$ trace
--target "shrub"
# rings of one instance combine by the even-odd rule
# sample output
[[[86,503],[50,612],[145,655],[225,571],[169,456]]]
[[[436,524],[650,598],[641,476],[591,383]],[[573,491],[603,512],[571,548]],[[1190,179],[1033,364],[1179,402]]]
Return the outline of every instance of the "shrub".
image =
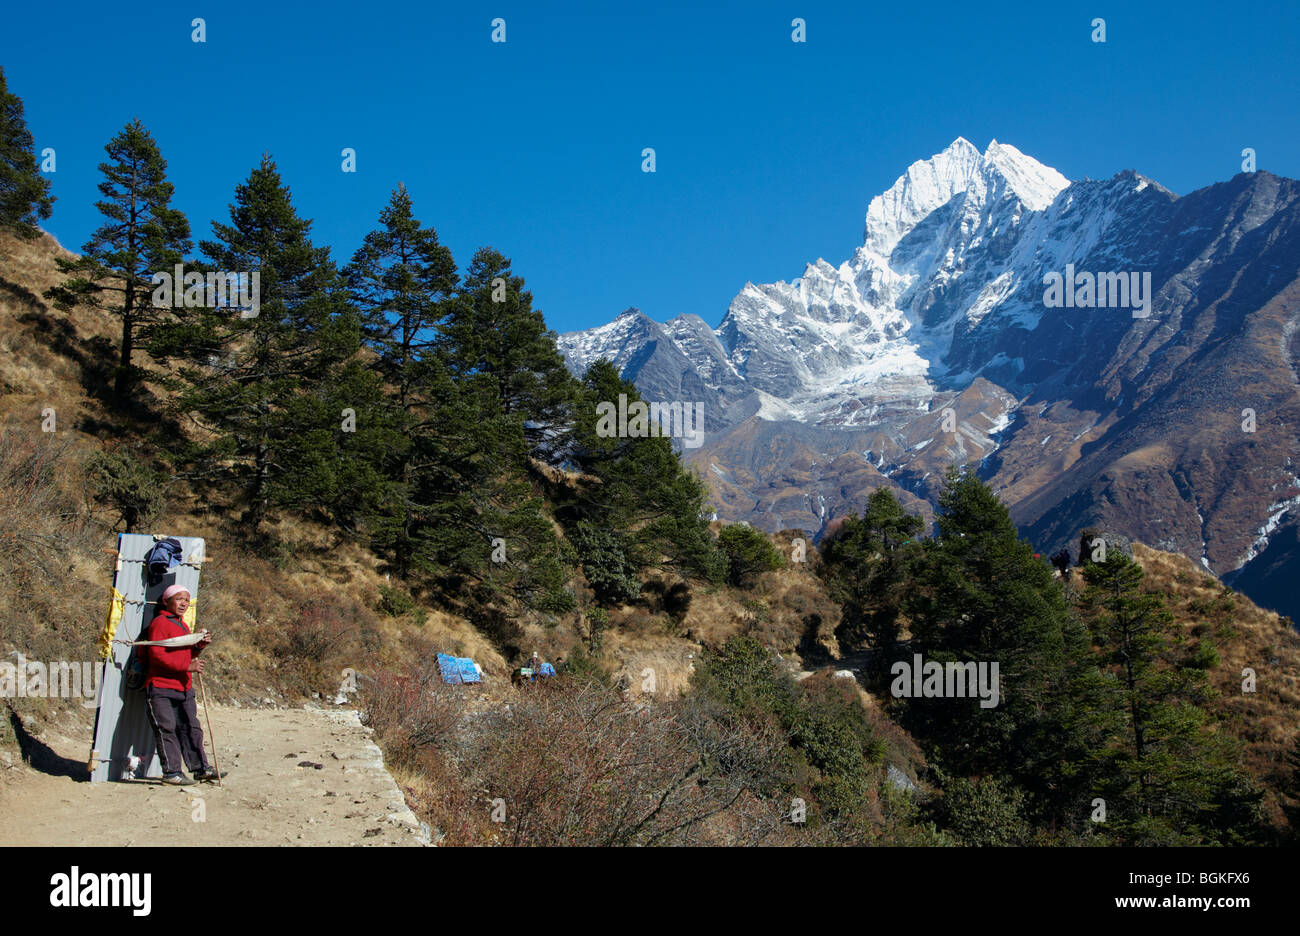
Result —
[[[835,826],[828,834],[851,839],[865,835],[872,824],[880,821],[878,812],[872,804],[880,766],[890,746],[874,728],[852,682],[819,675],[798,683],[778,666],[770,652],[752,637],[732,637],[719,652],[705,652],[692,680],[693,698],[711,700],[748,724],[773,726],[783,739],[783,750],[773,758],[773,768],[783,779],[785,795],[811,797],[809,815]]]
[[[695,691],[719,700],[738,712],[769,713],[787,717],[793,710],[797,693],[793,679],[778,668],[774,659],[761,643],[748,636],[734,636],[717,652],[705,651],[691,680]]]
[[[501,844],[616,846],[707,843],[711,820],[728,812],[746,793],[747,774],[739,764],[761,769],[772,760],[772,739],[719,723],[704,724],[671,705],[639,707],[598,682],[565,679],[542,691],[522,692],[510,707],[486,714],[472,744],[457,753],[474,788],[505,803],[504,822],[499,825]],[[726,774],[712,767],[724,753],[738,768]]]
[[[1028,844],[1032,834],[1031,828],[1024,816],[1024,795],[1019,788],[990,776],[977,783],[965,778],[954,779],[945,787],[943,797],[935,807],[939,823],[960,838],[964,844],[975,846],[1010,846]]]
[[[574,594],[567,588],[557,587],[542,592],[535,602],[537,609],[543,612],[555,615],[562,615],[574,610],[577,604]]]
[[[482,802],[480,795],[469,787],[453,761],[443,750],[433,746],[419,747],[403,771],[396,754],[388,755],[389,746],[384,744],[386,754],[394,765],[394,778],[401,784],[406,800],[416,815],[430,825],[435,844],[454,846],[483,845],[491,842],[497,829],[488,812],[481,808]]]
[[[103,528],[92,521],[75,491],[79,478],[66,476],[76,467],[68,440],[53,435],[0,428],[0,653],[18,649],[31,661],[90,660],[105,607],[102,583],[90,588],[75,570],[103,564]],[[17,717],[43,715],[76,703],[28,697],[4,700]]]
[[[675,583],[667,589],[663,596],[663,609],[676,623],[681,624],[690,608],[692,597],[689,585],[685,581]]]
[[[608,613],[604,608],[595,607],[587,610],[585,616],[587,624],[587,631],[585,637],[588,652],[593,656],[599,656],[603,643],[603,636],[610,623]]]
[[[5,431],[0,433],[0,560],[16,577],[4,579],[18,585],[34,576],[45,579],[67,565],[69,559],[61,554],[70,536],[85,524],[73,508],[74,502],[61,487],[57,476],[60,465],[65,464],[69,454],[67,443],[37,434]]]
[[[357,639],[363,635],[362,623],[368,623],[365,610],[360,606],[334,597],[310,598],[298,604],[291,613],[289,620],[268,636],[269,649],[277,663],[278,679],[283,690],[308,695],[313,691],[332,692],[337,686],[340,672],[346,667],[355,666],[364,653]]]
[[[641,587],[636,577],[637,568],[628,557],[626,546],[617,534],[587,521],[580,521],[572,535],[583,573],[600,603],[610,605],[635,600]]]
[[[415,608],[415,601],[409,593],[399,588],[386,586],[380,586],[380,600],[377,608],[390,617],[399,617],[409,612]]]
[[[314,659],[323,659],[335,652],[345,640],[358,630],[357,623],[339,602],[327,598],[311,599],[299,606],[297,615],[285,629],[289,655]]]
[[[611,686],[610,675],[606,669],[602,667],[598,660],[587,652],[579,645],[569,656],[567,661],[561,669],[560,673],[576,682],[594,681],[605,686]]]
[[[94,500],[117,513],[113,526],[120,522],[124,524],[126,533],[132,533],[149,526],[161,511],[165,502],[165,487],[169,476],[151,469],[141,456],[119,453],[99,452],[91,456],[86,465],[87,478]]]
[[[422,748],[444,745],[456,730],[465,710],[464,693],[457,687],[444,683],[435,664],[426,662],[409,668],[401,674],[382,671],[362,681],[362,722],[375,730],[389,758],[402,767],[416,765]]]
[[[771,541],[765,534],[745,524],[734,524],[723,527],[718,537],[718,548],[725,557],[727,583],[737,587],[748,587],[763,572],[782,567],[785,560],[776,550]]]
[[[291,543],[281,541],[273,544],[270,558],[273,565],[277,571],[286,572],[293,568],[296,562],[295,549]]]

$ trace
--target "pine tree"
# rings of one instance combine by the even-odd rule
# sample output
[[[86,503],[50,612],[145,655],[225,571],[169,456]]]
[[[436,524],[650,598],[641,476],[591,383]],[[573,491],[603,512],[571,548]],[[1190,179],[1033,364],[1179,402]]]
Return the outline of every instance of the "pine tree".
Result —
[[[547,329],[542,314],[532,308],[532,295],[524,289],[524,280],[512,274],[510,260],[488,246],[475,252],[457,300],[450,305],[448,318],[442,327],[452,350],[452,361],[457,375],[485,373],[493,379],[498,400],[506,413],[523,417],[530,452],[549,458],[557,447],[562,430],[568,423],[578,387],[555,347],[555,334]]]
[[[1105,739],[1094,760],[1095,791],[1107,801],[1108,824],[1129,844],[1243,844],[1259,833],[1258,794],[1235,765],[1237,750],[1223,735],[1212,731],[1209,714],[1202,706],[1212,697],[1204,668],[1216,658],[1203,647],[1198,654],[1182,653],[1172,617],[1160,595],[1142,591],[1143,569],[1119,551],[1110,551],[1104,561],[1090,563],[1083,568],[1086,587],[1081,602],[1103,672],[1110,677],[1109,691],[1095,717],[1105,728]]]
[[[523,608],[558,613],[572,609],[574,598],[564,587],[568,578],[554,526],[543,499],[534,491],[526,471],[526,448],[521,419],[501,411],[491,376],[481,374],[454,381],[441,350],[427,357],[430,397],[438,402],[428,409],[428,427],[416,426],[409,494],[411,572],[475,620],[506,654],[515,653],[514,629],[507,624],[510,613]]]
[[[370,520],[376,544],[392,553],[398,574],[436,583],[447,597],[472,603],[483,614],[500,615],[503,602],[546,611],[567,610],[573,599],[562,587],[567,579],[553,525],[528,479],[525,423],[539,410],[536,398],[507,390],[528,384],[527,335],[520,322],[535,324],[543,345],[559,361],[539,314],[530,313],[521,280],[512,279],[505,314],[492,321],[479,316],[472,292],[458,291],[456,268],[449,250],[438,243],[436,233],[414,218],[409,194],[399,186],[381,217],[382,228],[370,234],[346,271],[352,294],[363,313],[366,343],[376,355],[374,365],[390,390],[389,434],[382,465],[388,483]],[[502,334],[515,338],[499,345]],[[508,263],[497,271],[508,277]]]
[[[640,593],[640,583],[636,577],[639,570],[628,557],[628,550],[622,536],[616,532],[583,519],[568,531],[568,537],[580,560],[583,574],[600,604],[610,605],[635,601]]]
[[[317,511],[321,521],[331,522],[349,535],[360,535],[385,506],[390,492],[383,466],[395,440],[400,437],[378,375],[355,357],[343,359],[336,348],[326,353],[339,358],[327,366],[328,378],[303,387],[304,392],[290,397],[283,414],[283,454],[294,467],[293,472],[278,479],[274,505]],[[340,307],[338,328],[346,329],[346,304],[337,296]]]
[[[370,232],[343,272],[353,301],[360,313],[365,344],[376,354],[374,366],[395,389],[398,402],[403,411],[423,404],[412,392],[419,379],[418,359],[436,344],[438,337],[437,326],[448,314],[447,301],[458,287],[457,269],[450,250],[439,242],[435,229],[423,226],[413,215],[412,200],[404,185],[400,184],[379,216],[380,227]]]
[[[34,147],[34,139],[26,124],[22,99],[8,90],[4,70],[0,67],[0,228],[7,228],[23,239],[32,239],[39,235],[38,222],[51,217],[54,198],[49,194],[52,183],[41,174]]]
[[[504,603],[547,611],[567,610],[573,599],[563,588],[567,577],[552,523],[528,479],[525,422],[532,417],[535,400],[526,394],[511,395],[504,390],[527,384],[527,361],[516,353],[528,344],[510,315],[489,322],[478,315],[473,297],[460,290],[452,254],[414,217],[409,193],[400,185],[381,215],[380,228],[370,233],[344,272],[353,300],[362,313],[364,341],[373,356],[370,367],[384,379],[383,440],[367,521],[376,546],[391,555],[398,574],[434,587],[449,601],[462,603],[479,621],[504,619]],[[559,360],[539,315],[529,312],[521,280],[513,280],[512,318],[534,321],[551,354]],[[514,631],[505,627],[488,629],[504,650]],[[498,345],[497,329],[515,337],[517,347]]]
[[[458,275],[450,250],[439,243],[435,229],[425,227],[414,217],[411,196],[400,183],[380,215],[380,227],[369,233],[343,272],[354,304],[359,311],[364,343],[374,354],[370,365],[389,389],[371,420],[381,431],[373,449],[376,475],[369,493],[372,505],[367,517],[375,546],[391,555],[397,575],[407,578],[415,565],[418,504],[413,500],[415,465],[436,459],[438,420],[431,418],[439,403],[434,392],[447,392],[450,386],[433,371],[446,372],[445,363],[433,354],[441,339],[437,327],[447,313],[447,302],[458,286]]]
[[[999,705],[986,709],[969,699],[925,699],[908,704],[908,721],[935,746],[947,770],[963,774],[1009,773],[1041,798],[1050,798],[1059,751],[1073,742],[1069,731],[1072,682],[1087,648],[1084,630],[1068,610],[1059,586],[1046,564],[1034,558],[1032,546],[1020,538],[1005,506],[974,474],[950,470],[939,502],[938,539],[928,543],[917,586],[907,604],[914,640],[911,650],[922,653],[925,661],[998,662],[1001,682]]]
[[[170,207],[174,186],[166,180],[166,163],[155,140],[138,119],[125,126],[105,148],[111,160],[98,166],[105,178],[97,187],[106,198],[95,205],[107,220],[84,246],[81,258],[55,260],[61,272],[71,277],[45,294],[64,311],[81,304],[110,312],[122,321],[114,391],[118,403],[125,403],[144,372],[132,362],[137,347],[149,344],[155,325],[168,320],[175,309],[163,309],[154,304],[154,273],[166,273],[169,277],[191,247],[189,222],[181,211]],[[174,284],[174,297],[180,297],[183,284]]]
[[[784,560],[767,535],[745,524],[725,525],[718,533],[718,548],[726,563],[727,582],[736,587],[750,587],[763,572],[783,567]]]
[[[357,407],[341,390],[340,373],[359,346],[360,329],[327,248],[313,246],[308,236],[312,222],[298,216],[272,159],[267,155],[238,188],[230,210],[231,224],[212,223],[216,239],[200,243],[215,268],[243,276],[260,275],[260,306],[255,315],[229,307],[203,307],[197,315],[160,332],[153,351],[164,361],[171,355],[186,361],[179,374],[176,407],[203,431],[187,454],[196,478],[233,480],[247,506],[243,521],[256,531],[273,507],[330,507],[339,489],[334,471],[356,439],[346,429],[343,409]]]
[[[899,638],[901,614],[906,590],[921,552],[919,537],[923,524],[921,518],[907,513],[889,488],[879,487],[870,496],[862,518],[852,513],[846,516],[840,529],[822,545],[823,567],[831,594],[843,607],[842,623],[835,632],[842,648],[855,648],[867,643],[882,650],[882,658],[890,657]]]
[[[720,583],[725,575],[727,563],[716,547],[706,519],[706,489],[699,477],[683,465],[668,436],[624,437],[602,435],[596,405],[617,402],[621,393],[627,396],[629,405],[641,399],[634,385],[622,379],[613,364],[602,359],[592,364],[583,378],[582,387],[567,445],[574,463],[583,472],[601,480],[576,492],[563,506],[568,526],[584,519],[617,532],[623,539],[629,560],[635,568],[655,567]]]

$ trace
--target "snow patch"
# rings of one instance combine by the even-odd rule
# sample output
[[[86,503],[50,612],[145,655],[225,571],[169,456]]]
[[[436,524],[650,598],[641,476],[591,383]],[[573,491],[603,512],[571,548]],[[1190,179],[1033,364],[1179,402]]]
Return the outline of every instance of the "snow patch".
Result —
[[[1238,564],[1236,568],[1240,569],[1261,553],[1266,550],[1270,538],[1286,515],[1291,509],[1300,505],[1300,495],[1271,504],[1268,509],[1269,514],[1265,522],[1258,531],[1257,537]],[[1300,477],[1293,477],[1291,487],[1300,488]]]

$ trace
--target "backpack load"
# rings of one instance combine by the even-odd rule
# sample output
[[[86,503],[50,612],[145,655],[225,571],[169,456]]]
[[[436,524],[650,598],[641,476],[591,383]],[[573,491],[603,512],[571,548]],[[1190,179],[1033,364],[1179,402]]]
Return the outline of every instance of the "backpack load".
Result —
[[[183,585],[192,597],[182,622],[192,633],[169,641],[197,641],[196,615],[201,567],[205,558],[205,542],[197,537],[164,537],[145,534],[122,534],[118,537],[117,554],[107,617],[99,635],[99,650],[104,662],[88,769],[94,782],[162,777],[143,689],[146,677],[144,653],[136,644],[144,637],[145,628],[156,614],[161,593],[171,584]]]
[[[146,563],[149,587],[156,586],[170,570],[180,563],[183,552],[183,547],[177,538],[166,538],[158,541],[146,558]]]

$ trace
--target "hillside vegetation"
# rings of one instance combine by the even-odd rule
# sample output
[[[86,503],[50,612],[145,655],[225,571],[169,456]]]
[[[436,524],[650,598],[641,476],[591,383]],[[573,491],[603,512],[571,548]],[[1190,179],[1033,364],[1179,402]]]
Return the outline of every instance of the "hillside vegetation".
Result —
[[[1287,621],[1261,611],[1188,563],[1150,549],[1112,549],[1061,581],[1019,536],[1004,506],[974,474],[953,467],[945,481],[934,535],[882,487],[818,549],[798,530],[775,535],[709,520],[708,490],[664,437],[602,433],[598,405],[639,393],[605,360],[572,378],[509,258],[485,246],[462,272],[399,184],[358,252],[342,266],[314,242],[270,156],[255,167],[196,254],[187,219],[171,208],[165,161],[142,125],[131,123],[107,147],[102,228],[77,256],[8,215],[0,218],[0,650],[45,660],[91,660],[105,607],[115,531],[183,534],[208,540],[198,613],[216,639],[207,655],[210,692],[243,706],[333,698],[347,668],[360,674],[360,704],[417,811],[444,844],[1271,844],[1295,837],[1299,639]],[[151,275],[181,259],[197,270],[260,272],[260,308],[153,305]],[[999,701],[900,694],[893,666],[915,659],[1000,669]],[[444,686],[430,663],[439,650],[474,657],[488,676],[482,688]],[[558,664],[558,678],[514,688],[509,675],[535,651]],[[5,700],[17,723],[49,716],[57,702]]]

